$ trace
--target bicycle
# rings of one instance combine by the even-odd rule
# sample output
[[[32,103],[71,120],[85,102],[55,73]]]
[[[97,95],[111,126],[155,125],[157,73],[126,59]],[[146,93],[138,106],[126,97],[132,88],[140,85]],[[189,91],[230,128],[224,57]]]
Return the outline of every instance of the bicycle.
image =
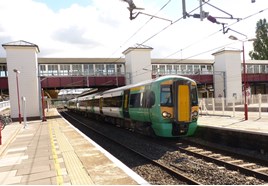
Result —
[[[7,125],[13,122],[12,121],[12,120],[10,116],[4,115],[0,115],[0,123],[1,127],[0,125],[2,131],[5,127]]]
[[[5,126],[1,120],[0,121],[0,126],[1,132],[5,127]]]

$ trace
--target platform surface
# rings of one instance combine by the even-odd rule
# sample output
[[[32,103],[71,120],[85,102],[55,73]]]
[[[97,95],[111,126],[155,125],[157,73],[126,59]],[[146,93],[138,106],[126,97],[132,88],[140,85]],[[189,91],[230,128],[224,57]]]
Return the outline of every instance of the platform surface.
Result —
[[[0,147],[0,184],[3,185],[15,184],[30,185],[106,185],[127,185],[148,184],[144,180],[127,167],[72,126],[60,116],[56,109],[50,109],[47,113],[47,121],[33,121],[19,124],[18,122],[7,125],[1,133],[2,139],[2,144]]]
[[[248,120],[245,120],[245,112],[240,112],[224,111],[224,115],[223,116],[222,111],[217,111],[213,113],[211,111],[207,114],[204,112],[199,116],[198,121],[198,126],[207,126],[220,128],[224,128],[234,130],[241,130],[256,133],[260,133],[267,134],[268,136],[268,113],[266,112],[248,112]]]

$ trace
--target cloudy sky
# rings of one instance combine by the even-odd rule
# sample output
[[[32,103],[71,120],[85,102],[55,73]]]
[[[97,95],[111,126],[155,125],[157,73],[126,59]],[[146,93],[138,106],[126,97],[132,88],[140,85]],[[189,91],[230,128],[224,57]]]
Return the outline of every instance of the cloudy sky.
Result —
[[[133,21],[129,20],[129,12],[127,8],[127,3],[117,0],[0,0],[0,43],[2,44],[14,41],[23,40],[39,45],[40,50],[39,57],[94,57],[111,58],[123,57],[122,52],[128,48],[134,46],[138,43],[154,48],[151,54],[153,58],[180,58],[213,59],[212,53],[223,48],[241,49],[241,42],[237,42],[227,39],[231,34],[241,39],[245,39],[244,34],[249,38],[255,37],[256,25],[257,21],[264,18],[268,19],[268,0],[256,0],[255,4],[248,0],[207,0],[209,4],[203,5],[203,10],[215,17],[234,18],[242,18],[239,22],[235,19],[217,19],[218,22],[223,23],[232,30],[223,35],[222,25],[210,22],[206,19],[202,21],[192,17],[186,19],[182,19],[182,0],[134,0],[135,6],[144,8],[143,13],[157,16],[164,19],[155,18],[151,19],[151,17],[140,13]],[[191,14],[198,14],[200,10],[199,8],[199,0],[186,0],[186,11]],[[252,42],[245,42],[246,55],[252,48]],[[4,49],[0,46],[0,57],[7,57]]]

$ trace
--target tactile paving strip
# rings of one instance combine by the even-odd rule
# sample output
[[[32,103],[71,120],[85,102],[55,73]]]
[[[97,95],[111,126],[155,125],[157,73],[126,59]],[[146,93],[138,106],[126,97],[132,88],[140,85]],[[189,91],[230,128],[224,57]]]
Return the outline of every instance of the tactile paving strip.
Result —
[[[59,148],[64,160],[66,168],[72,184],[77,185],[85,185],[85,184],[89,185],[93,185],[94,183],[83,166],[80,160],[77,156],[73,148],[69,142],[66,137],[60,130],[59,124],[60,123],[56,122],[51,125],[52,126],[52,130],[55,136],[59,146]]]

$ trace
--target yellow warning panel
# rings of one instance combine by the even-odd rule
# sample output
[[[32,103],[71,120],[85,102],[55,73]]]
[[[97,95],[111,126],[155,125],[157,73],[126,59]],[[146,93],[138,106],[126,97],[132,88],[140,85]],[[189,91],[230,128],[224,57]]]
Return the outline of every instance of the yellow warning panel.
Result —
[[[178,90],[178,108],[178,121],[183,122],[190,122],[190,91],[188,85],[179,85]]]

